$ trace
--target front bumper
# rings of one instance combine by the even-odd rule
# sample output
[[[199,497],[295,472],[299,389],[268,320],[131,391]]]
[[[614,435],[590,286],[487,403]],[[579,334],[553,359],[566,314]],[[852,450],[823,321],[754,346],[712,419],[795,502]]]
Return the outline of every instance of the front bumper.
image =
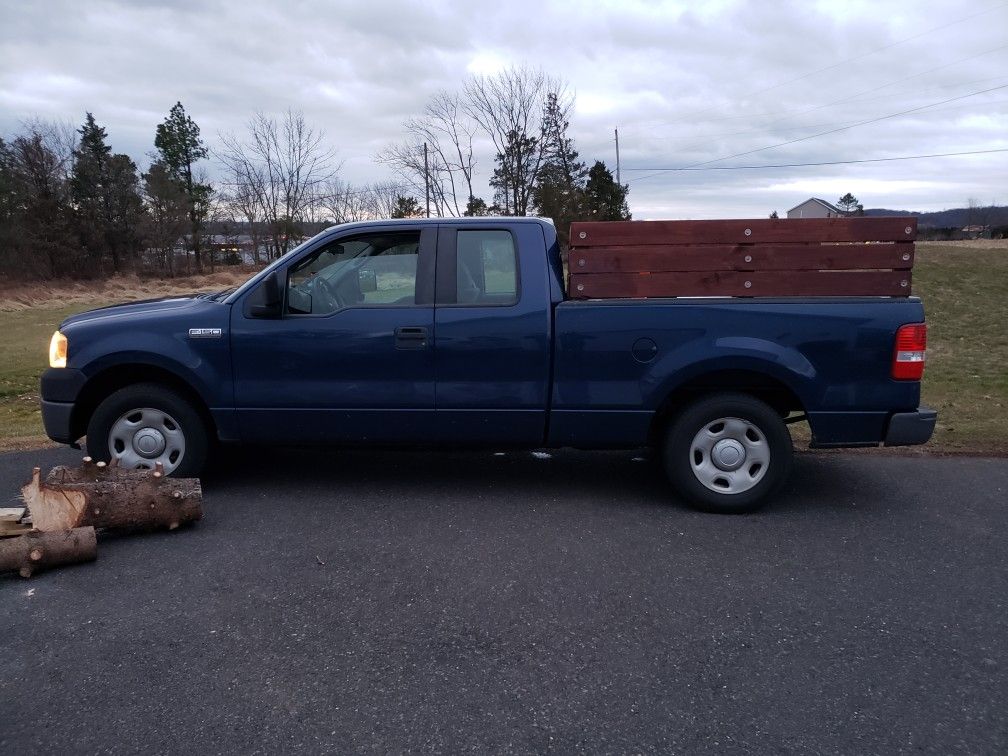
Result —
[[[74,434],[72,419],[73,412],[76,400],[87,380],[81,371],[71,368],[49,368],[43,372],[40,382],[41,406],[42,420],[47,436],[57,442],[71,444],[75,443],[80,434]]]
[[[72,415],[74,407],[73,403],[55,402],[41,400],[41,411],[44,428],[47,436],[51,439],[60,443],[74,444],[77,439],[72,431]]]
[[[894,413],[890,419],[884,442],[885,446],[903,446],[923,444],[927,442],[933,434],[937,418],[937,412],[929,408],[921,407],[914,412]]]

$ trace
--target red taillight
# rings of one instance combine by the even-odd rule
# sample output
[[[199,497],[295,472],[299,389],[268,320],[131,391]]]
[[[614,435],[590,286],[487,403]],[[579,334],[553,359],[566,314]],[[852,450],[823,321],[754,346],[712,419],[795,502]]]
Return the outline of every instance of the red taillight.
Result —
[[[896,331],[895,345],[891,370],[892,378],[899,380],[912,380],[919,381],[923,374],[925,363],[926,341],[927,328],[925,323],[903,325]]]

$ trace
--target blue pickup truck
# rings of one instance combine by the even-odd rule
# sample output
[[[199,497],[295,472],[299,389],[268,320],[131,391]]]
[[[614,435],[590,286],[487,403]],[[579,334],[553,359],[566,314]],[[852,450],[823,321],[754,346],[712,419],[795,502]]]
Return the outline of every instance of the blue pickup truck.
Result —
[[[50,367],[40,379],[45,432],[57,442],[74,444],[84,435],[91,457],[187,476],[199,474],[214,443],[359,445],[620,448],[654,447],[677,493],[696,507],[722,512],[751,511],[778,490],[788,476],[793,450],[787,423],[807,418],[815,448],[921,444],[931,437],[937,415],[919,405],[925,329],[922,303],[915,297],[703,298],[573,300],[566,295],[558,237],[552,222],[533,218],[387,220],[348,224],[326,230],[276,261],[236,290],[108,307],[69,317],[59,327],[50,344]]]

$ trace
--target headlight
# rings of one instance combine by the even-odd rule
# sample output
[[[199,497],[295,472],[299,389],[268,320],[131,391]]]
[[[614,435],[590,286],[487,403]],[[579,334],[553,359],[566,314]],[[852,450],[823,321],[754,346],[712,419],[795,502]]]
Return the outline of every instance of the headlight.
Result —
[[[49,347],[49,363],[51,368],[65,368],[67,361],[67,339],[61,332],[57,331],[52,336]]]

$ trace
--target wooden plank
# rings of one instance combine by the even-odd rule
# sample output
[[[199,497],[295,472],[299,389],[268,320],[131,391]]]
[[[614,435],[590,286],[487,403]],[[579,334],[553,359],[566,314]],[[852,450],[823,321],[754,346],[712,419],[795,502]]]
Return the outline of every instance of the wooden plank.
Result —
[[[824,296],[908,296],[911,291],[911,275],[909,271],[805,271],[797,272],[765,271],[755,272],[716,271],[712,272],[610,273],[572,273],[570,289],[572,298],[611,298],[713,296],[747,297]]]
[[[0,508],[0,521],[19,521],[24,515],[27,509],[23,506],[19,506],[15,507],[6,507]]]
[[[723,244],[610,246],[572,249],[569,256],[569,268],[574,273],[631,272],[741,271],[770,270],[910,270],[914,260],[914,243],[880,244],[779,244],[727,245]]]
[[[677,221],[576,222],[571,224],[570,243],[572,248],[631,245],[782,243],[881,241],[912,241],[916,239],[917,221],[916,216],[900,217],[854,217],[819,219],[773,219]]]
[[[24,523],[8,521],[0,521],[0,538],[12,537],[22,535],[31,531],[33,526]]]

